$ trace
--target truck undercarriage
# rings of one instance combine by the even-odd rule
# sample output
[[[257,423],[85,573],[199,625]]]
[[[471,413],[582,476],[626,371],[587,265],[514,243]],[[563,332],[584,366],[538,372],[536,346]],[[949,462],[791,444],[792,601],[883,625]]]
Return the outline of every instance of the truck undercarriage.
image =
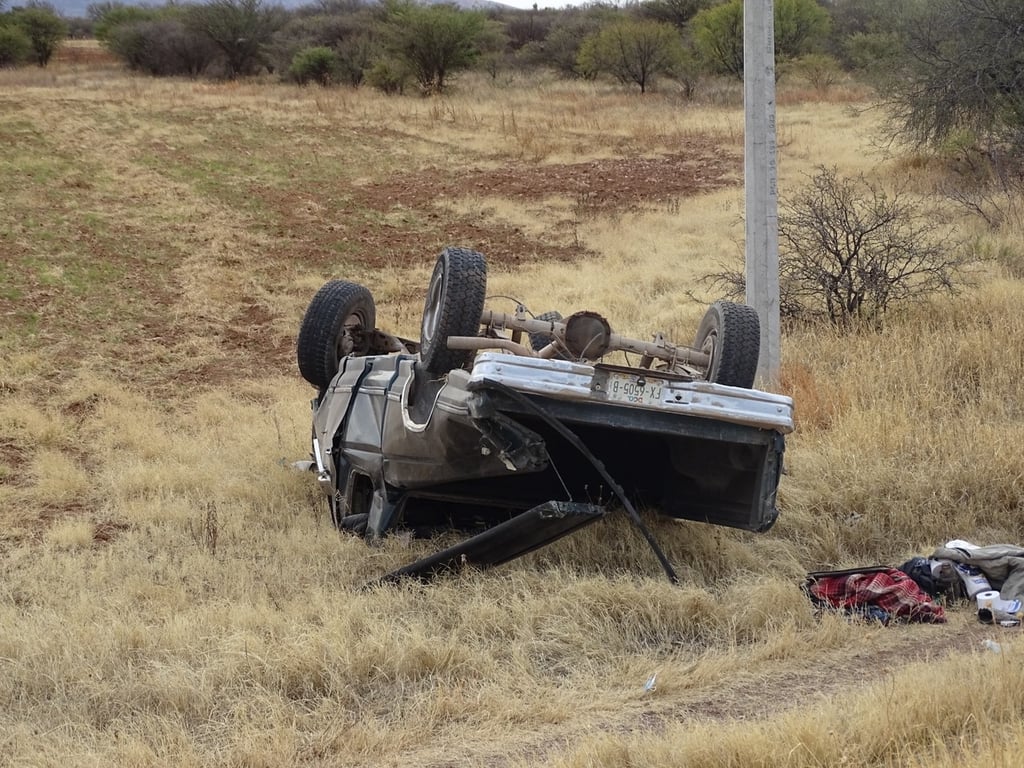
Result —
[[[717,301],[708,312],[693,347],[674,346],[657,334],[651,343],[622,337],[597,312],[579,312],[564,320],[556,313],[532,317],[521,305],[513,315],[483,310],[483,289],[465,290],[484,269],[482,255],[462,249],[445,249],[430,285],[419,344],[377,330],[369,291],[344,281],[329,282],[313,300],[300,329],[299,362],[304,376],[320,390],[313,402],[313,468],[328,499],[335,525],[375,540],[400,525],[422,534],[453,528],[477,534],[457,546],[388,576],[425,576],[466,564],[493,565],[521,555],[603,517],[606,503],[617,503],[643,528],[635,508],[651,508],[671,517],[760,532],[774,524],[785,434],[793,429],[791,399],[752,388],[759,338],[755,315],[744,306]],[[612,352],[639,354],[639,365],[609,364],[603,361]],[[668,575],[675,574],[644,528]]]

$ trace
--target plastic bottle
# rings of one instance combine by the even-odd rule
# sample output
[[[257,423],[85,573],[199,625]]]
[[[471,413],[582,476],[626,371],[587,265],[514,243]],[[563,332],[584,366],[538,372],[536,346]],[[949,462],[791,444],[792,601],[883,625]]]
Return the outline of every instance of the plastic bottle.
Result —
[[[964,584],[969,598],[974,599],[978,594],[992,589],[990,583],[980,569],[975,566],[971,566],[960,563],[954,564],[957,572]]]

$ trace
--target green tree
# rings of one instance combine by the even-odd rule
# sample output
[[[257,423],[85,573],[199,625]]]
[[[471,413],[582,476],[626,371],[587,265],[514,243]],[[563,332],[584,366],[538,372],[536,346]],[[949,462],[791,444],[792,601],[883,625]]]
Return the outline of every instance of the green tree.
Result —
[[[264,0],[212,0],[206,4],[190,6],[187,10],[186,21],[187,26],[206,35],[220,50],[224,58],[228,76],[233,78],[254,73],[260,66],[268,64],[267,48],[276,32],[283,26],[287,18],[281,6],[264,4]]]
[[[672,24],[681,30],[686,28],[692,18],[699,12],[712,6],[714,0],[648,0],[639,4],[638,12],[641,17]]]
[[[443,91],[452,73],[470,67],[479,55],[478,40],[484,29],[485,16],[479,12],[463,11],[452,5],[419,5],[408,2],[389,4],[386,10],[386,38],[388,47],[395,57],[405,63],[423,90],[429,94]]]
[[[358,86],[364,81],[366,73],[374,65],[381,53],[381,44],[371,30],[367,30],[348,36],[335,47],[339,60],[339,77],[350,85]]]
[[[14,25],[4,25],[4,19],[0,17],[0,68],[13,67],[29,60],[32,54],[31,41],[22,29]]]
[[[743,0],[728,0],[728,2],[699,12],[690,23],[699,54],[711,70],[743,78]],[[777,64],[814,52],[825,44],[830,27],[830,18],[827,11],[814,0],[774,0],[775,59]]]
[[[94,21],[93,33],[97,40],[106,45],[110,40],[116,28],[120,26],[133,23],[159,20],[162,11],[153,7],[127,6],[119,2],[104,2],[88,6],[88,17]]]
[[[292,77],[298,82],[304,85],[313,82],[325,87],[329,85],[336,79],[340,66],[338,54],[332,49],[324,46],[304,49],[298,52],[293,59],[289,71]]]
[[[845,38],[858,33],[875,32],[893,16],[893,5],[892,0],[831,0],[828,4],[830,16],[832,21],[832,33],[840,38]]]
[[[499,72],[511,61],[510,46],[510,40],[505,30],[505,26],[491,19],[487,19],[477,37],[477,47],[479,54],[476,60],[476,64],[490,75],[495,80]]]
[[[807,54],[820,52],[824,49],[831,27],[831,19],[827,11],[815,0],[774,0],[774,23],[776,58],[783,61],[795,60]]]
[[[896,27],[901,10],[901,4],[886,0],[833,0],[829,5],[831,27],[828,44],[829,52],[848,68],[870,72],[876,69],[891,67],[892,55],[898,46]]]
[[[584,41],[578,56],[580,70],[586,72],[602,72],[610,74],[623,83],[633,83],[639,86],[641,93],[646,93],[656,75],[672,73],[685,57],[685,51],[679,33],[673,25],[667,23],[647,20],[622,20],[607,26]]]
[[[1024,18],[1024,4],[1018,0],[913,0],[901,20],[900,35],[903,50],[882,89],[894,134],[917,145],[937,147],[957,135],[969,132],[988,154],[1007,150],[1019,160],[1024,159]]]
[[[219,57],[219,52],[208,38],[189,29],[178,19],[166,19],[161,21],[145,21],[120,24],[110,30],[107,47],[131,69],[146,72],[154,76],[172,76],[185,75],[195,78],[204,72]]]
[[[105,33],[104,46],[129,69],[135,71],[143,71],[147,69],[145,61],[146,47],[148,39],[143,26],[155,22],[139,22],[137,23],[123,23],[109,28]]]
[[[34,60],[41,68],[46,66],[61,43],[67,37],[68,29],[66,23],[53,11],[44,7],[38,6],[17,9],[11,13],[11,21],[22,30],[29,39]]]
[[[731,1],[700,12],[692,20],[691,29],[698,54],[711,71],[732,75],[738,78],[743,78],[743,7],[742,0]]]
[[[366,73],[365,79],[370,86],[389,95],[404,93],[405,88],[410,81],[411,76],[404,62],[386,58],[377,61]]]
[[[551,13],[534,9],[527,11],[511,11],[505,26],[505,33],[508,37],[510,50],[517,51],[527,44],[542,42],[548,35],[554,18]]]
[[[288,72],[294,57],[307,48],[326,47],[331,49],[338,55],[339,67],[336,76],[338,81],[358,86],[363,80],[366,72],[381,54],[382,48],[377,20],[371,8],[357,4],[350,7],[345,0],[329,2],[329,13],[324,7],[291,13],[285,25],[274,36],[267,53],[277,69]]]
[[[891,72],[902,51],[902,43],[895,31],[857,32],[842,41],[840,61],[851,70],[856,70],[863,74],[868,80],[875,81],[882,79]]]
[[[551,68],[567,77],[581,77],[586,75],[578,68],[578,55],[584,40],[600,31],[603,26],[623,18],[624,14],[620,11],[602,6],[591,6],[578,9],[569,9],[559,12],[545,38],[529,42],[518,51],[518,58],[528,65]]]

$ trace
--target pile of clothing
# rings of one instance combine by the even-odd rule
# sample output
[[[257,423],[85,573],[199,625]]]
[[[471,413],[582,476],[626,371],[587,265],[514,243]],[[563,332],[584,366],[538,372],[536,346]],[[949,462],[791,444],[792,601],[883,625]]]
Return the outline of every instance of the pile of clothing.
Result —
[[[1003,626],[1015,626],[1020,624],[1024,613],[1024,548],[1006,544],[979,546],[963,540],[953,540],[936,549],[928,559],[933,576],[941,583],[958,580],[967,599],[975,601],[979,620],[985,623],[997,623]],[[955,576],[948,572],[951,568]]]
[[[957,538],[938,548],[929,556],[913,558],[897,568],[878,566],[840,571],[810,572],[802,587],[817,607],[837,609],[885,623],[896,620],[936,623],[945,621],[945,612],[940,600],[951,598],[965,598],[976,604],[979,621],[1007,626],[1018,626],[1024,617],[1024,548],[1004,544],[981,546]]]
[[[904,571],[884,566],[873,566],[866,568],[809,573],[803,585],[805,591],[816,607],[838,609],[848,614],[879,621],[885,625],[894,620],[941,623],[946,621],[944,608]]]

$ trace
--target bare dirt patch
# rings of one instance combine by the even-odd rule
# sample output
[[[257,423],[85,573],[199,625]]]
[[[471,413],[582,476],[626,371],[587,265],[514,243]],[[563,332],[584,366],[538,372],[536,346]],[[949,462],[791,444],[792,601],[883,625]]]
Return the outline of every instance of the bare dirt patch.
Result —
[[[118,59],[108,51],[96,40],[66,40],[58,47],[53,56],[53,64],[65,64],[94,67],[99,66],[115,66],[119,64]]]
[[[521,164],[508,165],[490,170],[470,170],[447,174],[434,170],[411,174],[366,186],[362,192],[362,198],[379,209],[394,205],[423,206],[441,198],[457,198],[475,195],[526,201],[539,201],[553,197],[564,197],[600,211],[622,212],[710,192],[740,183],[743,160],[707,140],[695,140],[685,153],[660,156],[605,159],[571,164],[531,165]]]
[[[591,215],[641,210],[656,206],[678,204],[679,200],[739,184],[743,160],[705,138],[694,138],[683,153],[652,157],[613,158],[576,163],[540,165],[513,163],[490,169],[450,169],[435,167],[394,175],[385,180],[349,188],[349,210],[332,210],[329,206],[311,205],[309,190],[261,188],[253,191],[278,216],[280,244],[271,257],[282,263],[317,263],[354,262],[366,270],[428,266],[440,250],[449,245],[461,245],[481,251],[495,268],[511,268],[537,262],[576,261],[595,255],[571,236],[574,220],[554,221],[547,236],[539,237],[513,225],[490,217],[459,214],[444,204],[469,199],[502,199],[538,204],[556,198],[570,201],[568,216],[577,221]],[[262,310],[233,323],[223,339],[225,351],[289,372],[293,365],[293,350],[270,331],[277,318]],[[227,367],[215,366],[195,374],[219,383],[232,373]],[[422,286],[410,286],[410,301],[420,301]]]
[[[0,484],[9,483],[13,485],[19,482],[18,478],[22,476],[23,470],[27,467],[29,460],[28,448],[8,438],[0,438]]]
[[[426,265],[440,248],[453,243],[479,249],[495,265],[509,266],[547,260],[577,260],[593,254],[562,232],[564,222],[555,222],[550,237],[538,238],[513,225],[483,217],[456,214],[443,206],[445,202],[469,199],[505,199],[534,204],[557,198],[570,201],[573,217],[640,210],[739,184],[743,160],[706,139],[693,139],[686,152],[662,156],[603,159],[578,163],[538,165],[514,162],[491,169],[450,169],[434,167],[396,174],[384,180],[350,188],[352,213],[371,211],[382,215],[406,212],[408,216],[397,215],[383,221],[345,214],[337,224],[337,212],[302,205],[308,193],[260,190],[261,199],[281,214],[284,231],[301,233],[306,257],[332,258],[339,246],[366,267]]]

